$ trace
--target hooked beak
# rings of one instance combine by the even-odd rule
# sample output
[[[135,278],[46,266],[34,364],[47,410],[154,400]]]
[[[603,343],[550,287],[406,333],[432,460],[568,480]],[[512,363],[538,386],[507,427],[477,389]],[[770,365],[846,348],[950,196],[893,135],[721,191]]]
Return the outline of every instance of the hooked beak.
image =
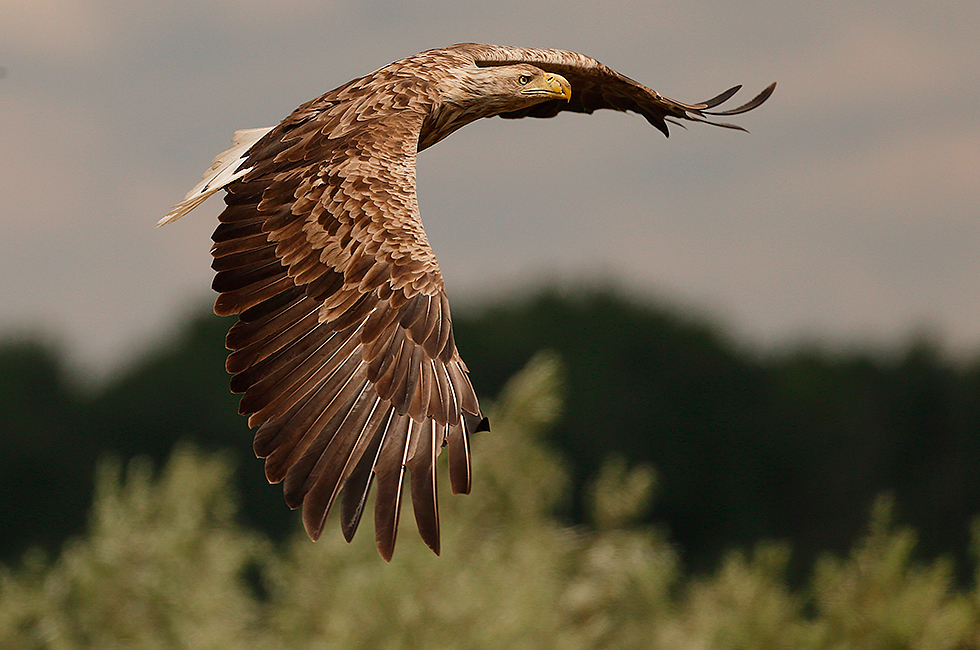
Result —
[[[532,82],[522,90],[522,94],[549,99],[564,99],[568,102],[571,98],[571,85],[565,78],[560,75],[553,73],[547,73],[542,77]]]

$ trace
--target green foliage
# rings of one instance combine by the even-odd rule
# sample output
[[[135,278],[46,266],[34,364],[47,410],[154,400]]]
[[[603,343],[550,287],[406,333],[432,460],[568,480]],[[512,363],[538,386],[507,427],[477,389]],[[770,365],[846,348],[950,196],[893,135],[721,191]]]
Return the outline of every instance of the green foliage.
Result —
[[[124,481],[118,463],[108,460],[99,467],[96,495],[87,535],[71,541],[49,567],[40,556],[29,556],[22,570],[0,574],[0,648],[221,648],[245,646],[256,628],[259,605],[241,577],[250,565],[263,562],[269,547],[260,537],[233,524],[234,502],[229,493],[231,466],[221,455],[205,456],[190,449],[177,450],[159,477],[154,480],[147,461],[131,461]]]
[[[644,522],[668,527],[684,565],[700,572],[713,571],[733,547],[748,549],[765,539],[789,540],[794,550],[787,569],[793,586],[801,586],[822,552],[845,553],[862,533],[868,511],[878,493],[893,493],[896,513],[918,531],[917,559],[954,556],[962,584],[969,580],[969,519],[980,512],[980,361],[953,363],[936,344],[921,340],[889,355],[867,349],[834,354],[809,346],[762,358],[734,344],[719,327],[628,298],[612,290],[579,289],[563,292],[549,291],[477,311],[456,310],[455,336],[482,399],[498,395],[505,381],[541,349],[553,349],[564,362],[565,406],[546,436],[566,462],[557,507],[565,524],[599,527],[616,524],[591,518],[594,485],[608,456],[628,459],[630,465],[656,467],[657,499],[636,509]],[[106,385],[77,390],[56,347],[28,342],[0,342],[0,414],[4,423],[4,453],[0,458],[0,523],[0,555],[0,560],[12,561],[33,545],[54,553],[71,534],[81,533],[91,501],[97,459],[108,452],[124,460],[144,455],[159,469],[183,440],[204,450],[228,452],[235,466],[234,487],[248,506],[237,519],[281,544],[294,528],[295,518],[282,504],[281,487],[268,485],[250,447],[251,435],[228,388],[223,340],[231,319],[219,319],[203,311],[166,345],[153,349]]]
[[[896,648],[951,649],[977,645],[980,640],[980,617],[975,596],[955,592],[951,562],[941,559],[925,566],[912,563],[915,535],[910,529],[894,529],[892,522],[892,500],[883,496],[875,503],[867,536],[854,548],[846,561],[826,556],[817,565],[814,578],[814,600],[821,622],[819,633],[826,644],[841,648]]]
[[[605,462],[589,493],[591,528],[570,528],[555,517],[570,480],[568,469],[545,444],[543,434],[559,415],[562,372],[554,355],[536,356],[508,385],[491,411],[495,429],[475,438],[474,494],[461,498],[442,490],[443,557],[437,558],[415,537],[410,514],[402,519],[402,538],[390,566],[378,558],[369,531],[362,531],[350,546],[329,529],[315,545],[300,534],[280,547],[238,524],[229,458],[182,446],[155,477],[148,461],[131,461],[124,476],[117,462],[101,463],[88,531],[71,542],[52,562],[35,553],[17,567],[0,569],[0,650],[95,648],[519,648],[716,648],[803,649],[980,648],[980,594],[956,589],[948,560],[920,563],[913,560],[914,534],[893,525],[889,500],[878,501],[868,532],[846,558],[824,557],[807,588],[793,592],[785,581],[791,550],[784,544],[758,544],[751,553],[730,552],[715,571],[687,579],[675,550],[661,531],[638,523],[656,491],[656,474],[647,466],[628,467],[622,459]]]
[[[735,344],[717,326],[632,300],[612,290],[574,289],[565,292],[543,291],[525,299],[455,315],[456,337],[480,395],[491,395],[540,348],[554,349],[567,365],[568,406],[548,437],[569,462],[573,488],[568,520],[587,523],[588,490],[607,455],[617,455],[656,468],[661,492],[644,521],[668,525],[686,564],[700,571],[711,570],[734,544],[747,549],[763,539],[791,539],[794,550],[788,569],[795,583],[802,581],[821,552],[831,550],[844,553],[861,533],[871,504],[882,491],[894,493],[897,511],[920,532],[919,555],[928,558],[953,552],[963,566],[968,556],[968,519],[980,512],[980,360],[971,367],[950,361],[935,344],[923,339],[888,355],[882,350],[855,349],[841,354],[804,346],[763,358]]]
[[[802,615],[804,598],[790,593],[785,581],[785,572],[789,557],[789,549],[783,545],[759,544],[750,558],[741,552],[730,552],[714,576],[692,580],[685,586],[676,615],[659,630],[658,636],[665,648],[771,649],[802,650],[821,646],[815,644],[814,623]]]

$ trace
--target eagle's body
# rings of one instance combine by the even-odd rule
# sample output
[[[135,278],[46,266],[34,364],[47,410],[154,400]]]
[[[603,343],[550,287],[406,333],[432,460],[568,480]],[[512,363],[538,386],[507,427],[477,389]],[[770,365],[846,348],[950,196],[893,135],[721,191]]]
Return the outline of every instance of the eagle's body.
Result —
[[[435,460],[442,446],[448,446],[450,483],[455,494],[470,491],[469,435],[487,426],[454,341],[443,279],[419,218],[415,184],[415,154],[480,117],[550,117],[563,110],[591,113],[599,107],[638,112],[666,135],[670,118],[704,121],[709,109],[730,98],[737,88],[703,104],[687,105],[670,100],[587,57],[572,52],[466,44],[424,52],[393,63],[302,105],[276,127],[237,131],[233,148],[217,157],[204,178],[160,223],[176,220],[223,187],[227,204],[213,237],[215,313],[240,317],[227,336],[232,391],[244,393],[239,410],[256,426],[255,454],[266,459],[266,476],[272,482],[282,482],[289,507],[302,507],[307,534],[317,540],[333,502],[341,492],[341,524],[348,541],[356,531],[373,478],[377,479],[375,523],[378,551],[388,560],[393,552],[405,469],[409,470],[413,507],[421,536],[434,551],[439,551]],[[764,102],[773,86],[744,106],[717,115],[743,113]]]

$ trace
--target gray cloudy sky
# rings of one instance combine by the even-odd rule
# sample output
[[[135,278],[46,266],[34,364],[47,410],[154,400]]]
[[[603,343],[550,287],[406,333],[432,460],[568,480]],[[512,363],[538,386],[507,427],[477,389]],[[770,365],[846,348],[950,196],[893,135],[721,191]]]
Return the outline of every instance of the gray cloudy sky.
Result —
[[[900,0],[724,3],[705,0],[634,2],[580,0],[494,3],[276,0],[137,3],[120,0],[0,0],[0,214],[4,231],[0,264],[0,334],[44,333],[64,345],[82,368],[102,373],[125,363],[210,299],[210,233],[221,205],[214,199],[174,225],[158,230],[153,225],[190,188],[237,128],[273,125],[305,100],[403,56],[458,41],[577,49],[681,102],[705,99],[735,83],[745,83],[744,100],[774,79],[780,83],[768,105],[739,119],[751,135],[696,125],[667,139],[634,114],[564,115],[552,120],[481,120],[420,155],[419,203],[456,307],[516,287],[597,278],[710,315],[753,345],[765,348],[806,337],[832,342],[893,344],[925,328],[962,353],[977,350],[980,335],[980,4]]]

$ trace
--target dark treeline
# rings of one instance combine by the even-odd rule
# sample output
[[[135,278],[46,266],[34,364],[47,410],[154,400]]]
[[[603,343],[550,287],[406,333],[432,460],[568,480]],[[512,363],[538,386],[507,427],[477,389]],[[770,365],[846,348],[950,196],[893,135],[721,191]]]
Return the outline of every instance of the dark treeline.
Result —
[[[538,350],[557,350],[566,365],[566,407],[550,438],[570,466],[576,483],[564,513],[571,523],[582,523],[584,488],[610,454],[657,468],[660,490],[649,520],[666,526],[692,570],[709,570],[726,550],[767,538],[792,542],[795,574],[803,575],[821,551],[845,551],[863,530],[873,498],[885,491],[894,495],[898,519],[917,528],[923,556],[967,556],[971,519],[980,512],[980,363],[951,363],[937,346],[919,340],[895,355],[872,351],[829,354],[811,346],[776,356],[759,356],[729,341],[719,328],[625,298],[616,292],[587,290],[578,295],[543,292],[526,300],[456,315],[456,338],[479,394],[487,400]],[[297,526],[277,487],[265,484],[261,463],[251,456],[251,439],[223,369],[223,336],[232,321],[204,315],[190,323],[183,335],[96,394],[80,393],[65,372],[59,352],[39,343],[21,342],[0,346],[0,408],[5,426],[5,452],[0,458],[0,560],[13,561],[30,545],[52,549],[85,524],[96,460],[107,452],[123,458],[144,454],[162,463],[178,440],[191,440],[207,449],[227,449],[237,463],[245,522],[280,539]]]

